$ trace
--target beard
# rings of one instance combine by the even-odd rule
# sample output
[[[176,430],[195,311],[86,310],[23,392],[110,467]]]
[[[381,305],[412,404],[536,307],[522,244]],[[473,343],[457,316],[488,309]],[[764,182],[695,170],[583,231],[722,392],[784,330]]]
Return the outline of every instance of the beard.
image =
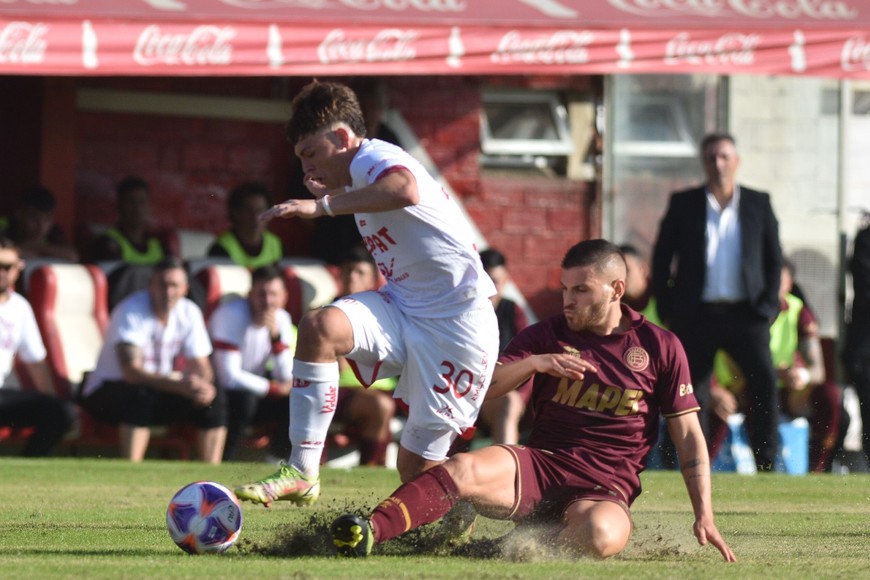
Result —
[[[606,322],[609,304],[606,300],[599,303],[594,303],[583,309],[574,309],[569,312],[565,312],[565,316],[569,327],[572,331],[578,332],[595,328]]]

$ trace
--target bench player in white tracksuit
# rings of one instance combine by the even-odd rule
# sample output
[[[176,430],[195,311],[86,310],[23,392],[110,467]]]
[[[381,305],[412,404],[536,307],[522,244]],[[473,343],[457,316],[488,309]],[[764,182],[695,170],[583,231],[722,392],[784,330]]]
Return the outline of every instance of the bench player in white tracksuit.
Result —
[[[346,356],[365,385],[385,376],[401,375],[394,395],[409,406],[409,418],[400,443],[398,470],[403,481],[444,461],[454,439],[473,426],[491,378],[498,351],[498,326],[489,297],[496,293],[493,284],[481,265],[470,227],[456,203],[414,158],[398,147],[381,141],[365,139],[365,124],[354,93],[343,84],[312,82],[295,99],[287,133],[305,173],[305,183],[316,200],[289,200],[270,209],[261,218],[290,217],[312,218],[352,213],[365,243],[387,281],[383,289],[347,296],[327,307],[308,313],[300,323],[291,396],[291,454],[289,463],[273,476],[235,489],[240,498],[267,504],[279,499],[301,504],[314,502],[319,494],[319,464],[324,441],[334,412],[339,374],[337,356]]]

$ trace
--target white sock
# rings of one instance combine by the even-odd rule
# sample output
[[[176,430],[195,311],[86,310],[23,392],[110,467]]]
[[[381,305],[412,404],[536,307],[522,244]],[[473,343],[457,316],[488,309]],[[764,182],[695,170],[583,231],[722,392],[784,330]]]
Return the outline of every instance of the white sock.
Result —
[[[292,447],[289,464],[308,476],[316,476],[319,472],[319,468],[328,430],[335,413],[338,395],[339,368],[337,363],[315,363],[297,360],[293,364],[293,387],[290,394],[290,425],[289,434]]]

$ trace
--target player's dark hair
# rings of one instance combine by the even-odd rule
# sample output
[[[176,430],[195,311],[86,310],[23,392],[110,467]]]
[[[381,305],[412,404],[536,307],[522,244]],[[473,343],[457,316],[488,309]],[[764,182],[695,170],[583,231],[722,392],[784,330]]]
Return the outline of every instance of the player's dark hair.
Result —
[[[375,260],[371,254],[365,248],[365,247],[359,244],[355,244],[348,248],[343,254],[339,263],[340,265],[364,262],[375,266],[376,264]]]
[[[153,274],[156,275],[168,270],[180,269],[186,272],[185,263],[182,258],[175,256],[166,256],[154,265]]]
[[[279,279],[283,281],[283,276],[280,268],[274,265],[266,265],[256,268],[252,273],[252,285],[261,282],[271,282],[272,280]]]
[[[133,192],[140,190],[150,191],[150,188],[145,180],[136,176],[127,176],[118,183],[116,187],[116,199],[120,200]]]
[[[722,141],[726,141],[731,143],[736,149],[737,143],[735,137],[729,133],[725,132],[717,132],[715,133],[710,133],[704,136],[700,145],[700,152],[702,159],[708,147],[713,144]]]
[[[639,249],[635,245],[625,243],[618,246],[621,253],[625,256],[633,256],[639,258],[643,257]]]
[[[491,247],[480,252],[480,259],[485,270],[488,271],[496,267],[501,266],[506,267],[507,262],[505,256],[499,251]]]
[[[271,205],[271,194],[265,183],[254,181],[250,181],[239,185],[231,191],[227,199],[227,207],[229,211],[234,211],[242,208],[246,200],[252,197],[263,197],[267,205]]]
[[[594,265],[603,271],[612,261],[617,260],[622,264],[623,268],[627,269],[623,255],[618,246],[604,239],[593,239],[583,241],[576,244],[569,249],[563,258],[561,266],[564,269]]]
[[[19,249],[15,242],[9,238],[5,236],[0,236],[0,249],[9,249],[13,250],[17,253],[19,253]]]
[[[344,123],[359,137],[366,137],[366,130],[364,118],[355,93],[347,86],[339,83],[329,82],[322,83],[315,80],[304,87],[292,102],[293,112],[287,124],[286,132],[289,141],[294,146],[302,139],[338,123]]]

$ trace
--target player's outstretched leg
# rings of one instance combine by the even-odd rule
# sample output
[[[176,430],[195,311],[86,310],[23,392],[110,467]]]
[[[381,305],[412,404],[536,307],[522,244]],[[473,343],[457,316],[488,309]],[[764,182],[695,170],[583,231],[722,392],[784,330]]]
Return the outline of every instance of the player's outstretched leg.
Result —
[[[308,505],[314,503],[320,495],[320,482],[319,475],[309,477],[302,474],[299,470],[283,463],[277,472],[256,482],[236,487],[234,491],[239,499],[263,504],[267,507],[274,501],[290,501],[297,505]]]
[[[370,522],[358,516],[351,514],[344,514],[333,521],[330,529],[333,543],[340,557],[365,557],[371,554],[374,543],[374,536]]]

